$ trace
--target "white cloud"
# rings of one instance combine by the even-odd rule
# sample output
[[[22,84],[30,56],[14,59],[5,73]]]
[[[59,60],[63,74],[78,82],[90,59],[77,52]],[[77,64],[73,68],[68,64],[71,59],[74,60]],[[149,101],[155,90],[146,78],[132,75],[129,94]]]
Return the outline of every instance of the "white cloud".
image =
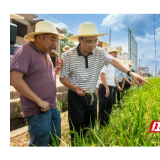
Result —
[[[138,37],[137,35],[136,39],[135,37],[136,41],[145,43],[149,43],[154,42],[154,34],[152,34],[146,33],[144,37]],[[155,32],[155,37],[156,41],[159,41],[160,39],[160,27],[156,29]]]
[[[147,14],[109,14],[111,15],[107,15],[102,21],[101,26],[110,28],[111,29],[114,31],[127,30],[129,28],[134,32],[131,32],[135,35],[140,36],[145,35],[145,31],[147,27],[148,26],[149,26],[151,22],[150,19],[151,15]]]
[[[113,30],[118,31],[126,26],[123,24],[122,25],[123,19],[125,15],[121,14],[111,14],[109,15],[104,19],[103,18],[103,22],[100,24],[103,26],[109,26],[113,27]]]

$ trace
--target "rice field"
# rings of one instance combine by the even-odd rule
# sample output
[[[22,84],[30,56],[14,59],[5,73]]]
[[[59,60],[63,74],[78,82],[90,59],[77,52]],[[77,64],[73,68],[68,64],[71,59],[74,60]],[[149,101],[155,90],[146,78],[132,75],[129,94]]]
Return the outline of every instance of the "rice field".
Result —
[[[152,121],[160,121],[160,78],[146,79],[150,83],[149,85],[145,84],[141,87],[133,87],[126,92],[123,98],[123,102],[118,106],[115,105],[111,114],[109,124],[101,129],[96,121],[96,128],[87,128],[89,129],[85,138],[82,133],[79,137],[74,131],[75,136],[74,141],[74,146],[160,146],[160,133],[149,133],[150,126]],[[64,140],[60,142],[67,146],[71,145]],[[69,132],[65,134],[69,135]]]

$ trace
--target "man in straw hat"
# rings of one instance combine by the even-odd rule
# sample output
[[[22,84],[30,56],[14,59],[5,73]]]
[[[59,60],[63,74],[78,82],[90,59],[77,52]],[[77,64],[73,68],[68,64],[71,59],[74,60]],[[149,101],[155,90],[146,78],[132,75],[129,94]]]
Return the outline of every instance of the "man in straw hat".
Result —
[[[67,45],[66,44],[63,48],[63,52],[64,51],[61,56],[62,59],[63,57],[63,56],[68,49],[69,51],[70,47]]]
[[[79,46],[72,48],[72,50],[68,50],[64,56],[64,63],[60,75],[60,79],[61,83],[68,87],[68,111],[70,130],[73,130],[73,127],[80,135],[80,128],[83,129],[90,126],[90,119],[93,126],[97,117],[97,98],[94,93],[94,100],[90,91],[95,92],[96,85],[102,68],[105,64],[107,67],[110,63],[124,72],[129,74],[135,81],[141,87],[143,84],[148,82],[138,75],[134,73],[129,71],[129,70],[121,61],[106,53],[105,49],[96,46],[98,43],[98,38],[107,34],[108,33],[100,34],[98,33],[95,24],[90,22],[86,22],[79,25],[79,34],[68,38],[69,40],[75,42],[79,42]],[[71,132],[71,139],[72,141],[75,135]],[[85,134],[87,130],[84,130],[83,134]]]
[[[110,64],[108,66],[104,65],[101,71],[100,76],[100,83],[98,92],[99,100],[99,119],[100,127],[105,126],[109,121],[109,117],[111,113],[112,109],[113,101],[113,95],[114,81],[116,84],[118,89],[121,90],[121,87],[119,85],[115,76],[115,67]],[[108,54],[111,55],[116,58],[117,56],[117,51],[115,47],[111,46],[110,45],[107,49]]]
[[[98,38],[98,42],[97,46],[100,47],[108,47],[110,45],[108,43],[101,40],[101,38]]]
[[[14,53],[13,59],[11,63],[10,70],[10,84],[14,86],[17,91],[21,94],[21,104],[24,117],[27,119],[28,125],[28,130],[30,138],[29,146],[35,145],[36,146],[47,146],[48,144],[52,145],[53,143],[50,133],[50,131],[56,140],[55,134],[61,138],[61,120],[59,111],[57,107],[56,88],[56,73],[61,69],[63,62],[58,60],[55,69],[53,66],[49,53],[51,50],[55,48],[58,39],[62,38],[66,38],[66,37],[58,33],[56,28],[52,22],[46,21],[41,21],[36,24],[35,32],[30,33],[25,36],[23,40],[30,41],[28,44],[20,46]]]

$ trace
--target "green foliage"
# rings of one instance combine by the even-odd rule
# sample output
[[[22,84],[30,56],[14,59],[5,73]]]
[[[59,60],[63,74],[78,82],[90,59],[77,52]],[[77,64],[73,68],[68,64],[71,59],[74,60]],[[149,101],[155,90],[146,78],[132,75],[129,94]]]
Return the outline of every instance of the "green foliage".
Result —
[[[57,105],[60,112],[61,113],[65,111],[66,107],[68,107],[68,102],[66,101],[67,102],[63,102],[57,101]]]
[[[160,78],[154,78],[146,80],[151,83],[149,85],[145,84],[141,87],[134,87],[128,90],[125,94],[123,98],[123,102],[121,103],[121,107],[114,107],[112,112],[110,116],[110,121],[108,125],[100,129],[98,122],[96,122],[95,127],[88,129],[86,136],[83,136],[83,131],[79,137],[74,130],[73,133],[76,135],[74,141],[75,146],[160,146],[160,133],[149,133],[150,125],[153,120],[159,120],[160,114]]]
[[[63,51],[64,53],[63,48],[66,44],[67,45],[72,48],[72,47],[76,46],[73,42],[68,40],[69,39],[64,38],[66,39],[60,39],[60,52],[62,55]],[[67,29],[62,29],[62,31],[63,31],[65,36],[68,37],[74,36],[73,35],[73,34],[68,32]]]
[[[22,112],[22,109],[20,101],[18,103],[17,101],[17,106],[15,110],[15,112],[19,113]]]

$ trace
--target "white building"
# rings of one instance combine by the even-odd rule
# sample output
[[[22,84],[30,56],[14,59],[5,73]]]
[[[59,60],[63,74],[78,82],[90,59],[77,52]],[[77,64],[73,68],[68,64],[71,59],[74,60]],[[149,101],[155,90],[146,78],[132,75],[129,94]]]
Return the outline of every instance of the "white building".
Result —
[[[121,53],[117,54],[117,58],[121,59],[119,60],[124,60],[128,61],[128,53],[124,52],[125,53]]]

